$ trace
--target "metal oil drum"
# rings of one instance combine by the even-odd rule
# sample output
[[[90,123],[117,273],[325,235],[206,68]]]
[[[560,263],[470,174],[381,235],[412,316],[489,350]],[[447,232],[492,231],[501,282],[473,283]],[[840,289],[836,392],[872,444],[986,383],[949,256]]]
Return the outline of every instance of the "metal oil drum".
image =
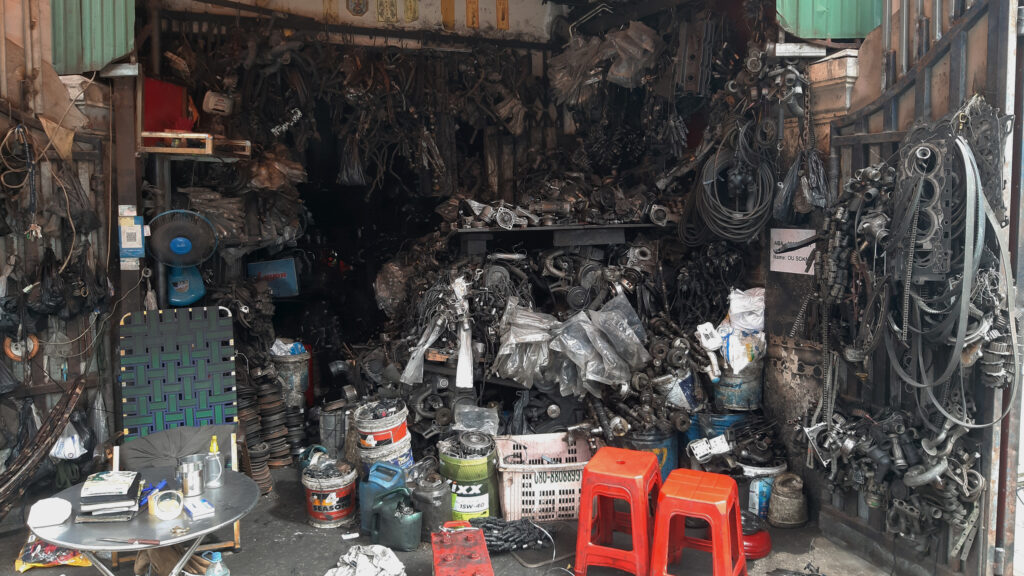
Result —
[[[799,475],[792,473],[785,473],[778,476],[774,481],[770,498],[768,516],[768,522],[773,526],[782,528],[799,527],[804,525],[808,520],[807,502],[803,492],[803,482]]]
[[[457,435],[439,442],[438,447],[441,475],[451,482],[450,491],[451,497],[452,519],[458,521],[465,521],[477,517],[500,516],[499,494],[496,469],[496,451],[493,437],[477,432],[462,432]]]
[[[445,523],[452,520],[452,495],[450,483],[437,472],[431,472],[419,478],[412,488],[412,497],[417,509],[423,513],[421,539],[425,542],[430,542],[432,533],[439,532]]]
[[[649,432],[630,432],[618,440],[622,448],[653,453],[657,458],[663,482],[670,472],[678,467],[679,443],[676,431],[666,432],[655,429]]]
[[[746,411],[755,410],[761,407],[763,390],[763,362],[759,360],[751,363],[738,373],[727,368],[723,370],[720,380],[714,384],[714,390],[715,404],[720,408],[728,410]]]

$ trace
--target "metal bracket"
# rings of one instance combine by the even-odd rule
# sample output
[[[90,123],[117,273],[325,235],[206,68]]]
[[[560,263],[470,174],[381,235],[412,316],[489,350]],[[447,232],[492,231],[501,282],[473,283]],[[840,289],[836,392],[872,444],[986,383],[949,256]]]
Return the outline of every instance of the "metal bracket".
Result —
[[[971,549],[977,533],[977,524],[980,514],[980,507],[976,505],[968,518],[960,535],[951,548],[949,555],[951,558],[959,555],[962,561],[966,561]]]

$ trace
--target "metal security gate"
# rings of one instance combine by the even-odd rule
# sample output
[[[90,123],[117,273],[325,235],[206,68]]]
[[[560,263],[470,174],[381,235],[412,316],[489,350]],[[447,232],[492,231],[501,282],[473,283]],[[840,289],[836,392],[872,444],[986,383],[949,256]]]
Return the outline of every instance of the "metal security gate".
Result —
[[[1020,139],[1020,106],[1016,105],[1017,59],[1017,4],[1008,0],[939,0],[931,1],[886,0],[883,10],[881,96],[873,102],[831,124],[829,175],[836,193],[856,171],[883,160],[898,158],[900,143],[917,120],[938,120],[978,93],[993,107],[1016,114],[1015,129],[1003,153],[1003,202],[1009,209],[1006,225],[1001,232],[1012,248],[1018,287],[1021,283],[1019,239],[1020,205]],[[822,531],[846,542],[878,563],[894,567],[898,574],[1012,574],[1019,416],[1019,397],[1016,405],[1002,422],[977,434],[983,473],[987,482],[977,536],[971,554],[964,563],[941,549],[925,559],[891,535],[886,535],[884,512],[870,510],[855,499],[835,496],[821,507]],[[871,367],[875,381],[887,384],[868,387],[851,380],[839,394],[869,406],[886,406],[890,386],[899,385],[883,352],[876,356]],[[987,422],[1001,414],[1011,400],[1011,390],[994,390],[979,386],[974,390],[978,420]]]

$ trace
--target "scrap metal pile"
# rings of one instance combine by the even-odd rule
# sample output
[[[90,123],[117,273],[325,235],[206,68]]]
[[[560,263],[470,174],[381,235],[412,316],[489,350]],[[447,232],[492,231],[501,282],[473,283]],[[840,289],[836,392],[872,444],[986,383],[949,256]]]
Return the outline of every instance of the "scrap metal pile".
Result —
[[[671,436],[689,429],[695,413],[721,410],[704,386],[717,382],[729,359],[719,356],[723,337],[715,329],[729,311],[730,289],[743,281],[743,252],[724,241],[682,254],[672,248],[675,242],[641,237],[628,244],[544,249],[522,252],[490,252],[483,256],[441,263],[435,257],[415,259],[401,255],[381,272],[377,284],[378,301],[394,320],[398,333],[390,332],[382,346],[365,355],[361,367],[379,395],[408,398],[411,431],[424,438],[442,437],[459,426],[460,409],[485,404],[503,415],[494,430],[516,435],[570,430],[615,445],[631,435],[661,434]],[[781,449],[773,440],[773,422],[754,418],[729,430],[728,449],[699,459],[698,464],[725,471],[777,467]],[[503,405],[484,393],[503,386],[519,389],[514,400]],[[707,341],[698,335],[697,325],[707,323],[712,335]],[[382,358],[393,365],[390,370],[381,365]],[[726,429],[709,432],[720,437]]]
[[[1019,384],[1018,327],[1007,247],[1002,235],[1005,217],[999,168],[1010,121],[976,96],[958,111],[938,121],[914,126],[903,141],[896,164],[879,163],[856,172],[829,211],[821,233],[806,243],[816,242],[813,258],[818,292],[807,297],[792,334],[818,333],[823,346],[824,384],[821,402],[802,424],[816,461],[825,467],[831,490],[860,492],[869,507],[886,510],[886,528],[925,552],[946,544],[949,557],[966,559],[977,532],[981,497],[987,482],[980,468],[978,431],[1000,421],[1007,412],[978,420],[979,393],[1011,387],[1015,398]],[[888,374],[871,373],[876,350],[887,358],[893,375],[885,408],[862,407],[847,397],[844,409],[838,399],[848,376],[870,386],[882,386]]]

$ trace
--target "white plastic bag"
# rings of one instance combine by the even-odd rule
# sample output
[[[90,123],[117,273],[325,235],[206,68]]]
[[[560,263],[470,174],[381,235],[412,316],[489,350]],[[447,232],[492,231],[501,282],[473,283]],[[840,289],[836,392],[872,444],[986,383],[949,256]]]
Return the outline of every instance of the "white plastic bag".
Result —
[[[50,456],[57,459],[68,460],[74,460],[84,455],[87,451],[77,430],[69,421],[60,437],[54,445],[50,452]]]
[[[730,295],[730,304],[729,317],[718,327],[718,333],[723,336],[724,343],[721,352],[726,362],[733,372],[738,374],[751,363],[763,358],[766,348],[766,341],[764,333],[764,288],[754,288],[746,291],[733,290]]]
[[[765,292],[764,288],[754,288],[744,291],[732,290],[729,297],[729,319],[734,329],[743,332],[759,332],[764,330]]]

